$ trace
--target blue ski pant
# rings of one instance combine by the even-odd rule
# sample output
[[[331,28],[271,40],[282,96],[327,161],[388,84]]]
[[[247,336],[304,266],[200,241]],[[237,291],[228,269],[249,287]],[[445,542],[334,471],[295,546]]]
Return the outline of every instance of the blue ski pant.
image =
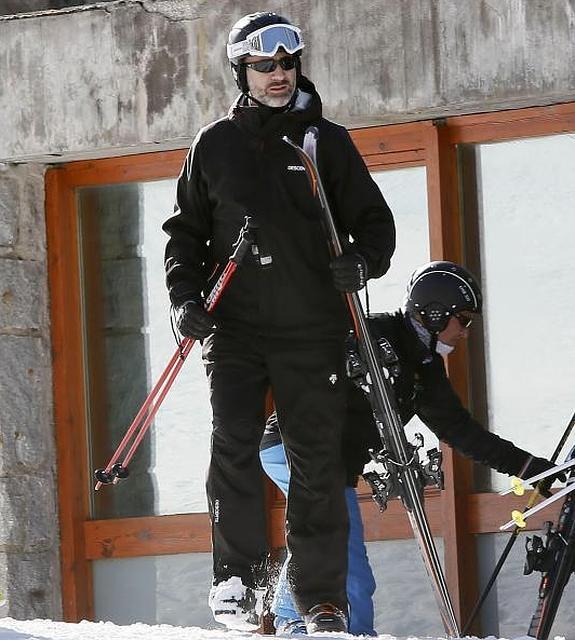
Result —
[[[363,525],[356,493],[354,487],[346,487],[345,494],[349,518],[348,559],[348,569],[346,586],[349,610],[349,632],[355,635],[376,635],[374,628],[374,615],[373,596],[376,586],[372,570],[370,566],[364,541]],[[260,458],[264,471],[287,498],[290,474],[283,446],[278,444],[260,451]],[[283,620],[295,620],[301,617],[294,604],[286,574],[287,558],[279,575],[272,606],[272,611],[276,617],[276,626]]]

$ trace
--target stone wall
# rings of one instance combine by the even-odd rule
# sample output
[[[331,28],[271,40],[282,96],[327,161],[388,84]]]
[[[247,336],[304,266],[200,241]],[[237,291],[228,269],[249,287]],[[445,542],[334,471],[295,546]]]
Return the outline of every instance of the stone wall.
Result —
[[[13,167],[0,164],[0,583],[1,599],[0,614],[19,618],[38,617],[59,617],[60,612],[57,493],[55,483],[55,457],[47,283],[43,167],[36,165]]]
[[[0,160],[20,162],[30,159],[52,162],[76,158],[187,146],[199,127],[224,114],[236,92],[224,50],[229,27],[242,15],[262,8],[261,0],[118,0],[43,13],[0,16],[0,75],[12,89],[0,92],[0,117],[3,121],[0,143]],[[268,0],[264,7],[284,14],[303,27],[307,44],[303,58],[304,71],[317,83],[327,115],[350,127],[575,100],[575,6],[567,0]]]

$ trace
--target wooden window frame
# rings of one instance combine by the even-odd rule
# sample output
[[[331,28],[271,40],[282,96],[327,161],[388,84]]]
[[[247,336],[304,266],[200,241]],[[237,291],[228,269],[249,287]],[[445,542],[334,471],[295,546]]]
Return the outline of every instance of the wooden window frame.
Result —
[[[46,176],[46,213],[52,342],[54,398],[59,484],[59,509],[61,542],[63,615],[67,622],[93,618],[93,603],[91,561],[99,559],[211,551],[211,538],[208,514],[191,514],[90,521],[89,486],[92,480],[88,464],[86,400],[83,384],[84,366],[76,189],[80,187],[174,178],[179,174],[187,149],[68,163],[48,169]],[[557,105],[445,118],[440,120],[362,128],[350,132],[370,171],[415,166],[426,167],[431,258],[462,260],[458,177],[456,151],[459,143],[474,144],[549,135],[575,131],[575,102]],[[511,495],[504,498],[492,493],[472,493],[472,463],[444,446],[445,491],[430,490],[426,494],[426,505],[433,533],[444,538],[446,575],[459,621],[466,621],[477,596],[475,534],[495,532],[513,509],[524,507],[523,499]],[[360,498],[367,540],[410,538],[412,534],[402,506],[393,500],[383,517],[372,500]],[[461,398],[468,398],[467,352],[464,346],[448,358],[450,377]],[[269,501],[270,536],[273,547],[284,543],[283,499],[275,491]],[[554,513],[549,512],[529,520],[529,530],[539,529]]]

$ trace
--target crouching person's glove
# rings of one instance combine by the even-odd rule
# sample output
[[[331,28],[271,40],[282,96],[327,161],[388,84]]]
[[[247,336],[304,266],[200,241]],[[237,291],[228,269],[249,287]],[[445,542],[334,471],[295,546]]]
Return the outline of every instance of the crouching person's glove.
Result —
[[[333,259],[330,264],[335,288],[340,291],[345,292],[355,292],[361,289],[365,286],[368,277],[366,261],[363,256],[357,253],[351,253],[347,254],[343,254]]]
[[[176,325],[179,331],[183,336],[194,339],[203,339],[215,331],[216,325],[212,316],[205,310],[201,301],[197,300],[188,300],[176,308],[175,314],[176,318]]]
[[[531,456],[520,475],[521,479],[527,479],[554,468],[556,465],[550,461],[544,458],[536,457]],[[558,480],[562,482],[566,482],[566,476],[564,472],[558,472],[560,473],[550,475],[541,481],[540,482],[539,492],[545,496],[550,496],[550,488],[554,481]]]

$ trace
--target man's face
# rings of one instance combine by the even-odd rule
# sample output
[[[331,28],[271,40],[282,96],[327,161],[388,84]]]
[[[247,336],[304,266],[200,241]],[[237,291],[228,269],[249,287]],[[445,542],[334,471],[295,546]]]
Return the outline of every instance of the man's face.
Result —
[[[269,73],[259,72],[249,67],[246,69],[247,73],[247,79],[250,95],[267,106],[272,107],[282,107],[288,104],[295,90],[296,78],[296,69],[284,70],[277,64],[275,69]],[[243,61],[247,63],[270,60],[270,57],[253,56],[249,56]],[[276,61],[290,56],[286,52],[278,51],[272,59]]]
[[[473,320],[473,314],[466,312],[461,312],[454,316],[451,316],[445,329],[438,334],[438,340],[444,343],[455,347],[459,341],[468,337],[469,333],[469,326],[465,326],[469,321]]]

